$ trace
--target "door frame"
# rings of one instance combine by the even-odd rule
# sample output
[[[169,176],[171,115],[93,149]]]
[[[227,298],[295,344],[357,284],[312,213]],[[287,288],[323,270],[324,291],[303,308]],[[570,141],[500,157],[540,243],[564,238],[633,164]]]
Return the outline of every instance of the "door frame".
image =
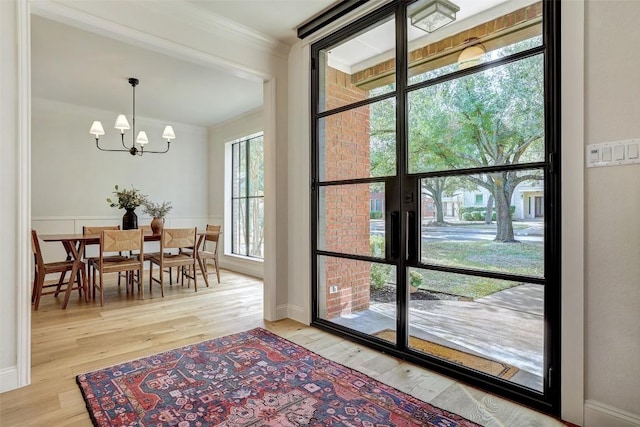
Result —
[[[544,372],[546,395],[499,380],[480,378],[434,360],[426,361],[395,346],[383,343],[364,334],[322,319],[318,317],[317,250],[318,175],[317,170],[318,165],[317,128],[319,72],[318,52],[324,47],[328,47],[347,36],[349,28],[363,29],[376,23],[392,9],[396,12],[397,32],[396,66],[397,82],[406,80],[406,28],[406,9],[399,5],[404,2],[394,1],[311,45],[311,130],[312,140],[311,163],[311,223],[312,325],[429,368],[554,415],[560,414],[561,392],[560,382],[555,379],[561,378],[560,276],[560,234],[560,150],[560,60],[560,3],[549,0],[543,0],[544,14],[543,32],[545,43],[545,123],[546,153],[544,165],[553,175],[545,175],[545,211],[554,218],[545,230],[546,255],[544,260],[548,283],[545,290],[545,365],[554,368]],[[405,311],[406,301],[400,301],[406,294],[406,276],[398,271],[398,342],[407,342]],[[403,91],[403,86],[396,86],[397,111],[397,123],[405,123],[406,111],[406,95]],[[407,165],[403,147],[397,144],[397,165]],[[405,221],[401,221],[401,235],[404,241],[411,231]],[[406,125],[398,127],[397,141],[405,141]],[[403,195],[409,183],[399,180],[398,192]],[[406,259],[407,254],[405,245],[400,245],[400,259]],[[390,206],[385,210],[390,213],[394,207]],[[550,329],[549,324],[555,325],[555,329]],[[403,214],[408,209],[399,209]],[[551,377],[555,380],[551,388]],[[540,163],[531,167],[541,167]]]

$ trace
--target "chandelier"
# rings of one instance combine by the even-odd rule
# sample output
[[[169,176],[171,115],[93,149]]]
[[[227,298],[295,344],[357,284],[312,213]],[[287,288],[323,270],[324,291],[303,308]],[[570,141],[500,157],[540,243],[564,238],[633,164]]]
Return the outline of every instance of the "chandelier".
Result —
[[[165,128],[162,137],[167,140],[167,146],[165,151],[155,151],[145,150],[144,147],[149,141],[145,131],[140,131],[133,142],[133,136],[135,136],[135,88],[139,83],[138,78],[129,78],[128,81],[133,90],[132,136],[132,140],[130,148],[125,142],[125,130],[131,129],[127,118],[122,114],[118,115],[114,127],[120,131],[123,149],[109,149],[100,147],[99,141],[99,137],[105,134],[101,121],[94,121],[90,129],[89,133],[95,136],[96,146],[100,151],[107,151],[128,152],[132,155],[137,155],[141,156],[145,153],[165,153],[169,151],[171,140],[175,138],[175,134],[172,126],[168,125]]]

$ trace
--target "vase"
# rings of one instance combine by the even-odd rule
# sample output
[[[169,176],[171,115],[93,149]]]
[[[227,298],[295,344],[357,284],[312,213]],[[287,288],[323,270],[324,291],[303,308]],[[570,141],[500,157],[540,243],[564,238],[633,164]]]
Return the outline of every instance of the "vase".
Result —
[[[153,218],[150,225],[153,233],[155,235],[161,234],[163,229],[164,223],[164,218]]]
[[[125,208],[126,212],[123,216],[122,221],[122,229],[124,230],[137,229],[138,227],[137,216],[135,213],[135,208]]]

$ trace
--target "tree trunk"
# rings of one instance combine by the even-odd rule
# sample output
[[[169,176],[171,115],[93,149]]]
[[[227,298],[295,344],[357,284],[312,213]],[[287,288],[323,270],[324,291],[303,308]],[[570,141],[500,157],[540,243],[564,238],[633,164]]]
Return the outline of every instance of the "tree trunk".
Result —
[[[490,194],[487,203],[486,207],[485,224],[491,224],[492,222],[493,211],[494,199],[492,194]]]
[[[497,225],[497,231],[495,241],[506,242],[515,242],[513,228],[510,206],[511,191],[504,187],[505,180],[501,179],[495,179],[495,196]]]
[[[442,197],[442,192],[439,192],[435,191],[432,195],[432,197],[434,201],[434,206],[436,213],[436,224],[439,225],[444,225],[444,215]]]

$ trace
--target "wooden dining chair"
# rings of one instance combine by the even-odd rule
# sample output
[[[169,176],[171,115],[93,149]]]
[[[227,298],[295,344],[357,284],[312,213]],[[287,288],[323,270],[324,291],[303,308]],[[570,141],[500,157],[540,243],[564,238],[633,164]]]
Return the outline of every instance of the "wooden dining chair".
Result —
[[[149,261],[152,256],[156,256],[159,255],[159,252],[144,252],[144,261]],[[152,230],[151,225],[140,225],[138,228],[142,230],[144,234],[145,233],[152,233]],[[164,271],[169,273],[169,284],[173,284],[173,268],[170,267]],[[136,256],[140,255],[135,252],[131,253]]]
[[[187,267],[195,273],[196,263],[196,251],[183,251],[184,248],[194,248],[196,245],[196,228],[165,228],[162,232],[160,243],[160,252],[150,257],[149,286],[150,293],[152,292],[153,282],[159,283],[161,288],[161,295],[164,296],[164,291],[163,274],[166,268],[175,267]],[[154,264],[159,265],[159,279],[153,278],[153,268]],[[194,273],[192,274],[194,281],[194,288],[197,292],[197,280]],[[178,253],[170,253],[171,250],[178,250]]]
[[[218,258],[218,250],[221,227],[220,225],[207,224],[206,231],[209,232],[216,232],[219,234],[206,234],[202,240],[202,247],[198,248],[197,255],[198,261],[207,285],[208,287],[208,275],[207,260],[212,260],[215,268],[218,283],[220,283],[220,276]]]
[[[126,282],[127,292],[130,284],[133,292],[133,285],[137,283],[141,298],[144,298],[144,290],[142,285],[144,258],[144,239],[142,230],[138,229],[131,230],[102,230],[100,241],[100,250],[95,272],[99,274],[99,279],[98,283],[92,284],[94,300],[96,291],[100,292],[100,305],[104,306],[104,275],[110,273],[115,273],[128,272]],[[130,257],[114,254],[127,253],[138,250],[141,256],[135,257]],[[134,280],[134,273],[137,273],[137,280]]]
[[[87,250],[92,246],[96,246],[99,250],[99,244],[91,244],[87,243],[85,246],[85,251],[83,255],[83,258],[87,265],[88,273],[89,285],[94,293],[95,289],[95,271],[99,256],[98,255],[92,256],[87,256]],[[120,230],[120,225],[114,225],[112,226],[83,226],[83,235],[100,235],[103,230]],[[118,259],[122,260],[125,258],[121,252],[114,257],[121,257]],[[118,278],[118,286],[121,286],[121,276],[119,273]]]
[[[66,273],[73,270],[74,260],[69,260],[45,263],[43,257],[36,230],[31,230],[32,239],[31,243],[35,264],[35,274],[32,295],[32,302],[35,310],[38,309],[41,296],[52,294],[57,297],[62,292],[66,292],[65,281]],[[81,297],[84,290],[85,301],[88,301],[88,294],[85,265],[84,263],[80,263],[80,268],[74,282],[69,286],[73,286],[72,290],[78,290]],[[55,283],[45,285],[45,276],[56,273],[60,274],[59,280]],[[49,288],[55,288],[54,290],[48,291],[43,291]]]

